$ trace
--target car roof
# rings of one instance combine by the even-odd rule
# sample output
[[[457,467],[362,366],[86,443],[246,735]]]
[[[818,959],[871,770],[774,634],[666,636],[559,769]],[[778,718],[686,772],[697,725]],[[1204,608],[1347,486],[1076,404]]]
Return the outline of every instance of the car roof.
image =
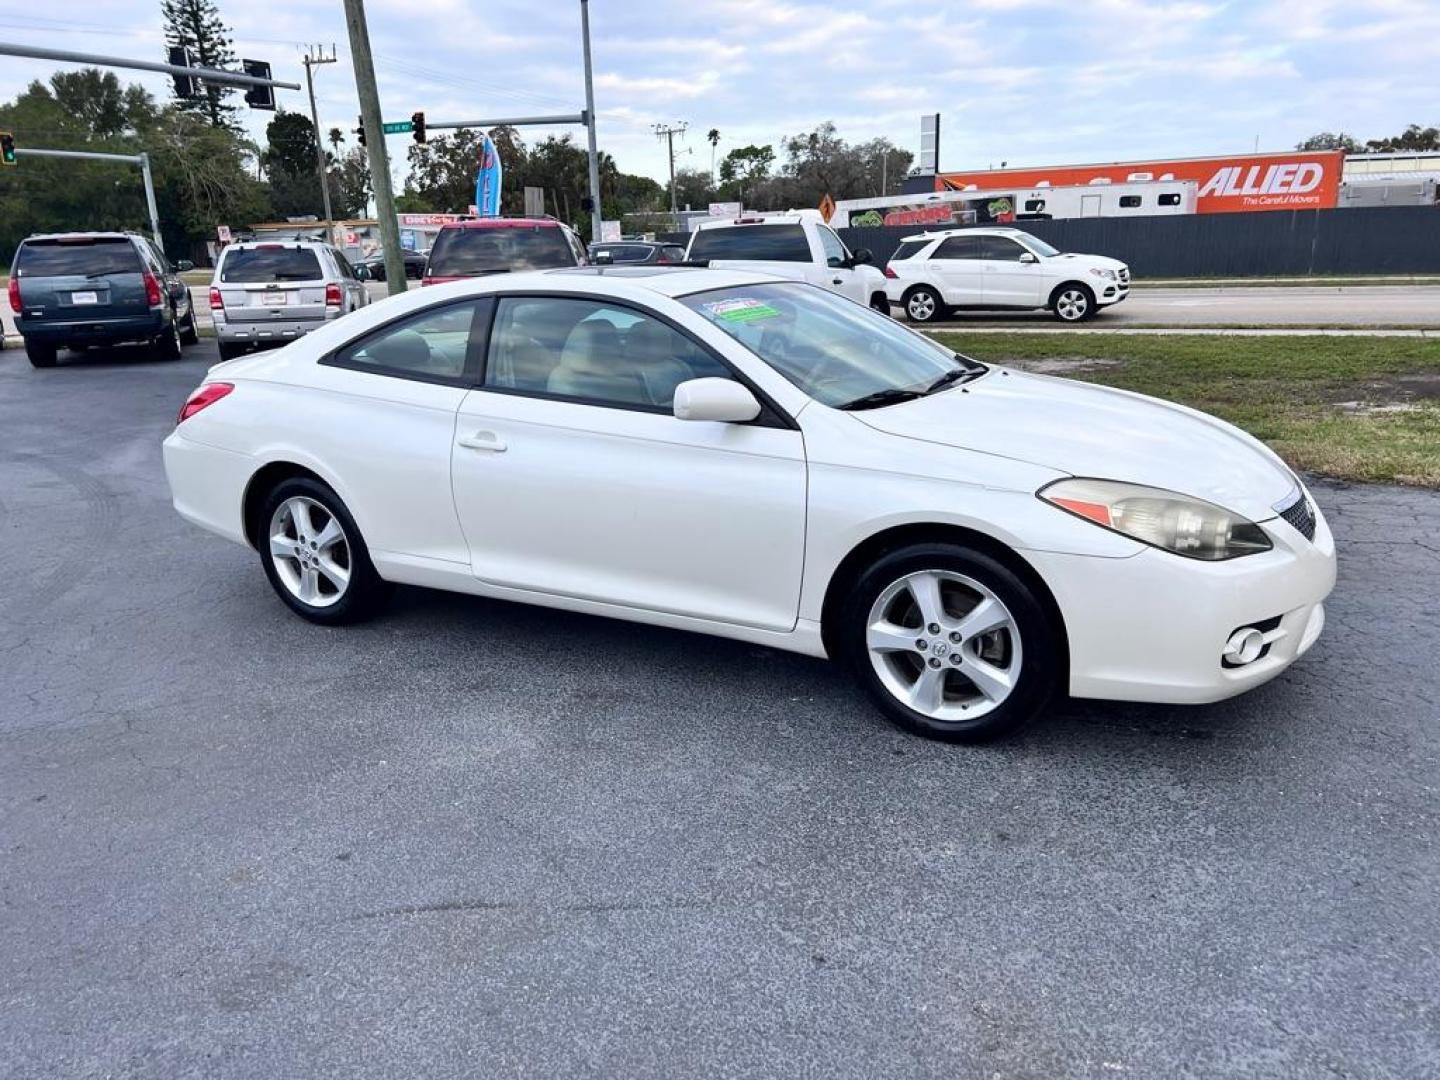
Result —
[[[1014,235],[1024,233],[1024,230],[1006,226],[968,226],[956,228],[928,231],[901,238],[900,243],[951,237],[961,235]]]
[[[118,231],[82,231],[36,234],[27,237],[21,242],[92,239],[126,239],[130,240],[143,239],[138,234]]]
[[[463,229],[543,227],[560,227],[562,223],[553,218],[523,217],[487,217],[446,223],[441,226],[441,231]]]

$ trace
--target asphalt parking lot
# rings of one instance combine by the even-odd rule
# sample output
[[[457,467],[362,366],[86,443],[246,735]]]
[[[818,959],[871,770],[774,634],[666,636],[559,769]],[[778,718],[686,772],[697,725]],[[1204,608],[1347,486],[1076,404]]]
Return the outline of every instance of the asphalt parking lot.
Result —
[[[388,617],[338,632],[300,622],[268,591],[255,555],[187,526],[170,510],[158,445],[216,350],[208,340],[176,364],[151,363],[142,350],[93,351],[45,372],[0,352],[0,1071],[6,1077],[579,1076],[1418,1077],[1440,1073],[1440,497],[1427,491],[1315,484],[1341,546],[1341,577],[1324,637],[1304,660],[1271,685],[1229,703],[1194,709],[1068,702],[1022,740],[976,750],[922,742],[890,728],[830,664],[741,644],[482,600],[401,589]]]

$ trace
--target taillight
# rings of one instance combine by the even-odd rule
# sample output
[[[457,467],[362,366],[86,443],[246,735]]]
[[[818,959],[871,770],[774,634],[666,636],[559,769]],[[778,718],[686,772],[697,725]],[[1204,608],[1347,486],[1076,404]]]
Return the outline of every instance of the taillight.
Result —
[[[22,310],[22,306],[20,292],[20,285],[17,277],[12,276],[9,280],[8,285],[8,295],[10,307],[14,313],[19,314]]]
[[[177,425],[181,423],[232,392],[234,388],[233,384],[221,382],[204,384],[191,394],[180,411],[176,421]]]
[[[892,268],[888,265],[883,268],[883,274],[885,278],[894,280],[899,278],[898,276]]]
[[[220,290],[216,287],[212,286],[209,290],[209,305],[212,310],[223,310],[223,300]]]
[[[338,283],[333,283],[326,284],[325,297],[325,302],[327,306],[338,307],[342,305],[342,293],[341,288]]]
[[[146,295],[147,304],[151,307],[159,307],[163,301],[159,281],[153,273],[147,270],[143,274],[143,279]]]

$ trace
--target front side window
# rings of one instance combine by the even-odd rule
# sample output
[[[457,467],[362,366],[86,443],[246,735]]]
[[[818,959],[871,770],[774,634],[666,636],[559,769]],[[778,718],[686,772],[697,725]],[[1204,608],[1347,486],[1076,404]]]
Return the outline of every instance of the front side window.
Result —
[[[810,247],[802,226],[798,224],[746,225],[703,229],[696,233],[690,248],[690,258],[698,260],[739,259],[761,261],[811,262]]]
[[[1015,241],[1006,237],[994,236],[981,237],[983,258],[989,261],[995,261],[1018,262],[1021,256],[1027,252],[1025,248]]]
[[[828,267],[835,268],[844,266],[849,258],[849,253],[842,241],[833,231],[826,227],[822,227],[817,230]]]
[[[1035,254],[1043,258],[1049,258],[1060,254],[1060,250],[1029,233],[1018,233],[1023,245]]]
[[[477,314],[488,308],[488,303],[480,301],[462,301],[427,310],[390,325],[349,345],[335,354],[334,361],[338,365],[385,374],[431,381],[461,380],[464,375]]]
[[[544,297],[503,297],[499,302],[491,335],[484,385],[493,389],[580,400],[588,403],[663,411],[672,409],[675,387],[686,380],[704,377],[732,377],[726,367],[691,338],[663,322],[626,307],[580,298]]]
[[[738,286],[693,294],[680,300],[757,356],[811,398],[833,407],[855,407],[866,399],[889,391],[914,395],[926,392],[951,373],[980,373],[985,370],[879,313],[814,286],[791,282]]]
[[[220,273],[221,283],[263,283],[319,280],[324,276],[315,251],[309,248],[288,247],[277,244],[248,248],[230,248],[224,256]]]

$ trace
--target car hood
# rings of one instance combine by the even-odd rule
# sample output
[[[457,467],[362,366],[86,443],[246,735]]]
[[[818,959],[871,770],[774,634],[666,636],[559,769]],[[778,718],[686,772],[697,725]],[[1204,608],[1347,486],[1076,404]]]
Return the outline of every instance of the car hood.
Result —
[[[1126,265],[1123,261],[1108,257],[1081,253],[1063,253],[1049,258],[1053,262],[1060,261],[1080,263],[1086,266],[1094,266],[1118,271]]]
[[[1276,516],[1274,506],[1296,488],[1293,474],[1267,447],[1230,424],[1190,409],[1148,397],[1071,380],[992,368],[989,374],[965,386],[890,407],[850,414],[870,427],[897,436],[1007,457],[1077,476],[1120,480],[1171,490],[1201,498],[1258,521]]]

